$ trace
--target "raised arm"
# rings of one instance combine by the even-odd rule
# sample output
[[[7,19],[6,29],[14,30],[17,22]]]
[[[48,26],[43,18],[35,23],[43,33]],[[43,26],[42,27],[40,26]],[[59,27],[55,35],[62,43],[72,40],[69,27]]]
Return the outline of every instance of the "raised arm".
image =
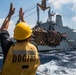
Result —
[[[21,22],[25,22],[24,19],[24,13],[22,8],[20,8],[19,13],[19,18],[16,24],[17,25],[21,20]]]
[[[22,8],[20,8],[19,13],[19,20],[23,22],[25,22],[24,19],[24,13]]]
[[[15,8],[13,7],[13,3],[11,3],[10,6],[9,12],[2,25],[0,31],[5,30],[7,30],[9,25],[10,20],[15,11]]]

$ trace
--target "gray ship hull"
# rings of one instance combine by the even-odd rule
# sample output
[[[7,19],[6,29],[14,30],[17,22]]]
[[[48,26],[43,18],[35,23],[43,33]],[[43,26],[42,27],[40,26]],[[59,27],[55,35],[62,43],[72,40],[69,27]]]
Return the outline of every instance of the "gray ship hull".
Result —
[[[38,45],[39,52],[45,52],[55,50],[69,50],[76,49],[76,41],[72,41],[66,42],[67,41],[62,41],[59,46],[55,47],[48,46],[44,46]]]

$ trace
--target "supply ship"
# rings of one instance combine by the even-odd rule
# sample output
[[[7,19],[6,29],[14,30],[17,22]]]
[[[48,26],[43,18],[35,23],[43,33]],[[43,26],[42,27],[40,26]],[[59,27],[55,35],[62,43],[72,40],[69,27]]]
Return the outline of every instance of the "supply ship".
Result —
[[[52,16],[53,18],[55,14],[52,12],[51,13],[51,8],[50,7],[46,7],[46,0],[42,0],[42,4],[40,5],[41,4],[37,4],[37,22],[35,26],[36,27],[31,28],[33,29],[33,36],[30,41],[34,44],[38,46],[38,51],[40,52],[55,51],[53,50],[57,51],[64,50],[62,51],[67,50],[75,50],[76,48],[76,32],[72,29],[67,26],[65,26],[63,25],[62,16],[58,14],[56,16],[56,21],[53,21]],[[48,18],[46,22],[44,23],[40,22],[39,19],[40,18],[39,15],[39,6],[43,11],[48,10]],[[0,61],[1,59],[0,67],[2,65],[2,61],[3,57],[1,46],[0,47]],[[0,75],[1,75],[1,68],[0,70]],[[11,40],[16,41],[14,39]]]
[[[33,28],[35,37],[34,40],[36,41],[34,41],[38,46],[39,51],[43,51],[58,50],[69,50],[76,49],[76,32],[73,32],[75,31],[67,26],[66,27],[64,26],[63,25],[62,16],[58,14],[56,16],[56,21],[54,22],[52,18],[52,16],[53,18],[55,14],[52,12],[50,7],[46,7],[46,3],[46,0],[42,0],[42,3],[41,5],[39,4],[37,4],[37,23],[35,27]],[[40,22],[39,19],[40,18],[39,15],[39,6],[43,11],[48,10],[48,18],[46,22],[44,23]],[[44,1],[45,1],[44,3],[43,1]]]
[[[55,13],[54,14],[52,10],[51,12],[51,8],[49,5],[47,8],[46,4],[46,0],[42,0],[42,4],[38,4],[37,2],[37,22],[35,26],[36,27],[31,28],[33,29],[33,33],[34,37],[31,38],[31,41],[36,44],[37,44],[38,48],[39,53],[40,52],[44,52],[54,50],[69,50],[76,49],[76,32],[73,32],[75,31],[67,26],[65,26],[67,27],[63,26],[62,16],[58,14],[56,16],[56,21],[53,21],[52,17],[54,17]],[[46,22],[44,23],[43,24],[40,20],[39,22],[40,16],[39,10],[41,10],[38,8],[42,8],[40,9],[44,11],[48,10],[48,18]],[[0,53],[2,54],[2,51],[0,46],[0,51],[1,49]]]

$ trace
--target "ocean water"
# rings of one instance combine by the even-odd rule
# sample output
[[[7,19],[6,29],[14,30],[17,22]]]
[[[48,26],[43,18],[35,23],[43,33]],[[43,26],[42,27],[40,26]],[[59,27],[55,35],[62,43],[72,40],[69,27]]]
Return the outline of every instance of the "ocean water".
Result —
[[[38,68],[36,73],[38,74],[36,75],[76,75],[76,50],[75,49],[73,50],[62,50],[58,51],[60,50],[55,50],[45,53],[39,53],[41,63],[39,67]],[[2,66],[2,57],[0,57],[0,69]]]
[[[58,51],[58,50],[51,51],[47,53],[40,53],[41,64],[38,68],[37,71],[37,75],[76,75],[76,49],[72,50],[62,50]]]

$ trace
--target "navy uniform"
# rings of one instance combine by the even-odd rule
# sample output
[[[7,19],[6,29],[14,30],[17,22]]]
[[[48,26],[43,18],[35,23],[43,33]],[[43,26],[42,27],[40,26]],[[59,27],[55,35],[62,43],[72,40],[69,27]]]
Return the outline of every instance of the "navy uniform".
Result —
[[[3,32],[2,34],[2,31],[0,35],[1,41],[1,47],[2,45],[4,55],[6,56],[6,54],[8,55],[7,56],[4,62],[4,63],[2,70],[2,75],[35,75],[36,73],[36,71],[39,65],[40,65],[40,61],[37,49],[35,46],[28,41],[25,41],[14,43],[11,41],[9,41],[9,35],[7,31]],[[14,38],[19,41],[19,40],[23,40],[26,39],[31,36],[32,32],[32,31],[28,25],[27,23],[21,22],[15,27],[14,32]],[[6,50],[5,52],[6,48],[8,53],[4,53],[6,52]],[[2,40],[3,38],[3,42]]]

